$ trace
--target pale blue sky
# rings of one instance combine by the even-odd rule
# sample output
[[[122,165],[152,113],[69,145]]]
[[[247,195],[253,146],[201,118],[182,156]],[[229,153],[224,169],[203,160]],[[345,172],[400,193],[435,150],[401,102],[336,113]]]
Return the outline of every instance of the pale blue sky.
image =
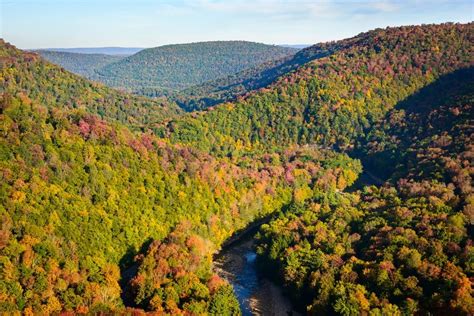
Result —
[[[181,43],[214,40],[245,40],[276,44],[287,44],[313,43],[344,38],[378,27],[428,23],[455,22],[469,22],[473,20],[473,0],[367,0],[363,1],[345,0],[335,1],[325,0],[176,0],[1,0],[1,16],[0,36],[20,48],[71,47],[116,46],[152,47],[173,43]]]

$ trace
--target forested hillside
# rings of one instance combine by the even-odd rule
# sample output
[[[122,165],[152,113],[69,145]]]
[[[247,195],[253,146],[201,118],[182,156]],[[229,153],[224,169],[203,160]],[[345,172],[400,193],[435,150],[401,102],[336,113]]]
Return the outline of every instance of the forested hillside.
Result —
[[[472,208],[472,151],[474,122],[472,106],[473,78],[471,49],[473,24],[445,24],[375,30],[358,36],[351,45],[299,68],[294,72],[280,78],[277,82],[234,103],[228,103],[203,112],[190,114],[169,123],[170,137],[175,142],[184,142],[219,155],[237,157],[248,152],[271,151],[283,144],[297,144],[346,151],[362,159],[370,174],[392,180],[382,187],[363,187],[361,191],[346,193],[334,187],[314,188],[312,197],[304,202],[293,201],[278,218],[263,226],[260,233],[258,251],[261,270],[285,286],[297,305],[310,314],[360,315],[366,313],[393,315],[424,313],[469,315],[474,309],[472,282],[474,254],[472,244],[473,219]]]
[[[201,113],[193,113],[170,123],[170,137],[173,141],[189,143],[202,149],[224,152],[220,147],[233,147],[238,143],[269,148],[283,144],[316,144],[341,150],[350,150],[365,132],[399,102],[446,73],[472,65],[471,47],[473,28],[472,24],[446,24],[380,29],[359,35],[348,47],[340,50],[327,57],[317,59],[280,78],[274,83],[236,102],[225,104]]]
[[[147,310],[166,315],[240,315],[240,311],[231,286],[212,270],[212,256],[228,237],[259,219],[269,218],[257,234],[258,266],[283,286],[304,314],[376,315],[470,315],[474,309],[473,186],[474,75],[472,53],[473,23],[412,26],[373,30],[347,40],[312,46],[294,57],[276,62],[223,81],[239,83],[235,88],[211,91],[208,103],[200,101],[208,89],[196,90],[196,102],[182,107],[192,110],[242,94],[236,101],[227,102],[200,112],[184,113],[171,101],[132,96],[86,80],[43,60],[38,54],[23,52],[4,42],[0,42],[0,313],[139,313]],[[250,43],[236,42],[226,69],[211,68],[212,45],[227,45],[217,42],[206,48],[182,45],[165,47],[171,50],[184,49],[186,56],[209,56],[194,69],[216,75],[235,66],[252,67],[232,54],[245,51]],[[187,85],[199,79],[180,67],[193,60],[183,57],[185,62],[161,58],[163,75],[179,74]],[[379,186],[354,185],[364,166],[366,173],[387,182]],[[158,68],[142,66],[132,71],[140,81]],[[169,79],[157,84],[177,89],[183,84]],[[258,46],[261,56],[267,56],[267,48]],[[118,70],[130,74],[129,64]],[[254,92],[246,91],[274,82]]]
[[[445,153],[454,157],[464,151],[464,148],[472,143],[472,133],[474,129],[472,106],[474,86],[474,67],[456,71],[441,77],[433,83],[425,87],[401,102],[387,114],[385,118],[370,128],[365,137],[361,139],[354,154],[364,160],[366,167],[383,178],[390,178],[394,181],[401,177],[409,176],[415,178],[429,177],[444,182],[449,182],[448,168],[444,167]]]
[[[327,313],[354,315],[370,312],[390,315],[431,313],[442,315],[450,314],[469,315],[474,309],[472,282],[474,274],[474,251],[472,236],[474,225],[474,192],[472,187],[474,148],[474,68],[444,77],[390,111],[385,120],[374,128],[370,135],[370,153],[390,152],[380,170],[393,166],[390,182],[381,188],[367,187],[361,192],[340,194],[334,191],[320,193],[305,203],[292,203],[291,210],[262,228],[258,246],[262,271],[276,274],[297,301],[304,304],[312,314]]]
[[[295,53],[297,49],[240,41],[219,41],[217,42],[207,42],[162,46],[143,50],[118,62],[106,66],[98,71],[99,80],[111,86],[122,88],[141,94],[152,96],[161,95],[170,91],[182,89],[230,75],[259,64],[284,57]]]
[[[244,70],[226,77],[213,80],[204,83],[178,92],[171,96],[176,100],[180,107],[188,111],[204,109],[226,101],[230,101],[234,100],[238,97],[242,97],[254,90],[257,90],[270,84],[279,77],[292,71],[310,61],[330,55],[338,51],[348,47],[358,40],[358,37],[348,39],[335,42],[321,43],[306,48],[293,55],[290,55],[283,58],[266,62]]]
[[[172,314],[189,313],[218,315],[239,313],[231,288],[210,271],[212,254],[226,238],[255,219],[273,212],[293,200],[303,200],[310,196],[313,184],[343,188],[354,180],[360,171],[360,164],[343,154],[304,148],[287,148],[269,155],[241,157],[236,165],[230,159],[219,159],[189,147],[174,145],[149,133],[135,133],[118,123],[122,115],[134,115],[117,99],[130,97],[90,83],[41,60],[36,54],[22,52],[3,42],[1,53],[3,86],[0,111],[0,219],[0,310],[4,312],[22,311],[26,313],[124,311],[124,305]],[[103,106],[106,121],[98,116],[96,105]],[[143,109],[136,104],[132,109]]]
[[[103,85],[88,81],[42,59],[37,53],[22,52],[11,45],[0,40],[0,54],[1,68],[0,78],[2,94],[16,96],[22,94],[34,101],[45,106],[73,109],[84,109],[90,113],[97,114],[102,118],[123,123],[132,126],[141,127],[146,124],[161,122],[178,114],[180,110],[176,105],[163,99],[153,100],[118,92]]]
[[[64,68],[69,71],[90,79],[94,79],[95,71],[111,63],[116,62],[124,58],[125,56],[98,54],[90,54],[66,52],[62,52],[45,50],[38,50],[37,52],[45,59]]]

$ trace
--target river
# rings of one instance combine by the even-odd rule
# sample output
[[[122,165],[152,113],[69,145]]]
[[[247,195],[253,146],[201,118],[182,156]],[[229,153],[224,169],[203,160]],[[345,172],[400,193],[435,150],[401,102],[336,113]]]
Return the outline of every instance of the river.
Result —
[[[268,279],[259,275],[255,263],[257,254],[254,249],[254,239],[255,231],[251,234],[246,234],[240,239],[228,245],[219,253],[214,257],[214,268],[218,275],[230,282],[233,287],[240,305],[243,316],[254,315],[273,315],[277,316],[300,315],[294,309],[289,299],[284,294],[281,288]]]

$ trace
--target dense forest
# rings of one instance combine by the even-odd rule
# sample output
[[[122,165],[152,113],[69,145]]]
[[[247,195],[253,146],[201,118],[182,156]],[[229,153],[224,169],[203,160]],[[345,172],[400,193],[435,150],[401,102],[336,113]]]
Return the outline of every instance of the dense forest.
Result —
[[[283,58],[269,61],[241,71],[232,75],[214,80],[182,90],[171,95],[180,107],[187,111],[200,110],[207,108],[226,101],[233,101],[238,97],[242,97],[254,90],[267,86],[281,76],[295,70],[309,61],[328,56],[353,44],[358,38],[353,38],[335,42],[321,43],[306,48],[293,55],[290,55]]]
[[[470,314],[474,309],[472,279],[474,272],[474,248],[472,242],[474,219],[474,192],[472,186],[473,135],[474,127],[474,68],[446,76],[403,102],[369,133],[372,154],[391,152],[392,156],[384,162],[380,169],[394,166],[388,182],[383,187],[367,186],[361,192],[339,193],[332,191],[320,192],[304,203],[292,203],[289,210],[267,225],[263,225],[258,240],[261,270],[278,276],[297,300],[307,306],[307,310],[314,314],[329,313],[356,315],[370,311],[375,314],[400,315],[432,312],[436,314]]]
[[[225,103],[203,112],[193,113],[170,122],[170,138],[177,142],[185,142],[202,149],[227,154],[221,147],[229,148],[238,143],[270,149],[281,144],[314,144],[339,150],[350,150],[369,127],[379,120],[400,101],[447,73],[472,64],[471,48],[473,24],[446,24],[380,29],[359,35],[347,49],[343,49],[327,57],[317,59],[280,78],[275,83],[233,103]]]
[[[37,52],[45,59],[53,63],[58,65],[71,72],[90,79],[95,79],[95,72],[99,69],[111,63],[117,62],[127,56],[99,54],[86,54],[67,52],[63,52],[44,50],[38,50]]]
[[[83,77],[143,96],[154,97],[169,95],[185,110],[193,110],[213,105],[224,100],[222,94],[226,91],[226,100],[242,94],[242,90],[248,91],[265,85],[274,80],[277,76],[295,68],[310,59],[309,53],[300,54],[298,58],[291,58],[299,49],[239,41],[221,41],[219,42],[205,42],[189,44],[170,45],[142,50],[130,56],[101,54],[81,53],[66,51],[40,50],[36,51],[47,60]],[[245,87],[239,87],[244,82]],[[190,90],[180,91],[187,88]]]
[[[134,133],[119,123],[113,114],[120,109],[126,96],[103,87],[96,87],[42,60],[36,55],[19,51],[7,44],[2,44],[2,76],[5,89],[2,94],[0,159],[1,173],[0,208],[2,221],[0,251],[1,276],[0,285],[0,310],[51,313],[63,310],[80,312],[115,311],[124,309],[123,300],[133,306],[175,314],[181,311],[222,315],[228,310],[238,311],[230,287],[211,272],[211,255],[226,238],[255,219],[275,211],[293,199],[302,200],[310,193],[313,182],[339,185],[341,189],[354,180],[361,169],[360,164],[344,154],[317,151],[310,148],[290,148],[268,155],[242,157],[237,165],[228,159],[218,159],[192,148],[171,144],[165,139],[159,139],[151,133]],[[95,105],[101,100],[110,100],[103,105],[112,122],[99,118],[86,92],[95,92]],[[75,95],[84,98],[84,107],[70,106]],[[129,284],[121,284],[130,270],[137,270]]]
[[[2,41],[0,45],[1,86],[0,117],[0,312],[45,313],[137,313],[148,311],[173,315],[240,315],[240,308],[229,283],[215,274],[211,257],[229,237],[258,219],[270,217],[257,234],[258,267],[284,287],[301,311],[309,314],[372,315],[455,314],[470,315],[474,309],[472,281],[474,277],[472,161],[474,120],[473,109],[474,73],[471,53],[473,23],[416,26],[379,29],[342,41],[315,45],[294,56],[262,64],[223,80],[241,87],[210,91],[208,103],[199,101],[209,88],[196,89],[195,103],[181,104],[186,110],[200,109],[225,100],[233,100],[197,112],[185,113],[167,98],[151,99],[130,95],[81,78],[46,61],[34,53],[21,51]],[[376,178],[382,185],[367,185],[363,177]]]

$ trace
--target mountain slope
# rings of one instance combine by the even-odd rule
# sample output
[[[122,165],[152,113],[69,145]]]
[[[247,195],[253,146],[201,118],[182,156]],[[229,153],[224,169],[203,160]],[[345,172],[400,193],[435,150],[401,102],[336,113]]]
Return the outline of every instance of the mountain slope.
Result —
[[[403,177],[418,179],[425,177],[429,177],[446,183],[450,177],[446,162],[464,156],[463,152],[473,143],[472,134],[474,130],[474,116],[472,108],[474,85],[474,66],[466,69],[462,69],[444,76],[398,104],[395,108],[388,113],[385,118],[373,126],[357,147],[354,154],[365,161],[366,168],[384,178],[390,178],[395,181]],[[444,156],[445,152],[451,156]],[[434,160],[431,155],[437,156]]]
[[[44,58],[52,63],[59,65],[69,71],[87,78],[92,79],[94,76],[96,70],[103,67],[108,64],[121,60],[125,56],[119,56],[100,54],[90,54],[80,53],[64,52],[44,50],[35,51]]]
[[[269,60],[278,59],[296,52],[296,49],[239,41],[224,41],[220,42],[207,42],[162,46],[143,50],[118,62],[106,66],[98,71],[100,81],[112,86],[124,88],[139,92],[148,90],[155,91],[177,90],[229,75]]]
[[[238,143],[268,148],[282,144],[313,144],[345,150],[350,150],[369,127],[379,120],[400,101],[437,79],[442,75],[461,68],[470,66],[473,62],[470,50],[474,23],[415,26],[381,29],[362,34],[355,38],[353,44],[327,57],[317,59],[280,78],[273,84],[254,93],[239,101],[220,105],[211,110],[187,115],[171,122],[169,126],[171,140],[189,143],[202,149],[226,154],[227,149]]]
[[[474,309],[472,281],[474,274],[474,250],[472,236],[474,225],[473,177],[474,137],[474,68],[445,76],[389,112],[386,118],[371,131],[367,161],[375,153],[385,150],[391,152],[379,170],[392,169],[391,183],[380,188],[367,187],[361,192],[339,195],[330,192],[329,197],[322,192],[306,204],[292,203],[292,212],[283,214],[262,229],[258,245],[262,270],[271,275],[280,275],[280,280],[290,289],[289,293],[312,314],[363,314],[368,312],[395,315],[405,314],[470,315]]]
[[[97,114],[108,120],[121,122],[134,127],[140,127],[144,125],[163,121],[177,115],[180,111],[177,106],[164,100],[152,100],[119,92],[100,84],[91,82],[72,74],[57,66],[47,62],[34,53],[26,53],[1,40],[0,42],[1,92],[16,97],[24,95],[36,102],[48,107],[59,107],[73,109],[84,109],[91,113]]]
[[[338,51],[348,47],[359,39],[356,37],[336,42],[320,43],[303,49],[295,54],[279,59],[266,62],[244,70],[232,75],[214,80],[180,91],[171,97],[178,103],[180,107],[188,111],[199,110],[227,101],[231,101],[239,97],[244,96],[252,91],[266,86],[274,82],[277,78],[290,72],[310,61],[320,58],[328,56]]]

